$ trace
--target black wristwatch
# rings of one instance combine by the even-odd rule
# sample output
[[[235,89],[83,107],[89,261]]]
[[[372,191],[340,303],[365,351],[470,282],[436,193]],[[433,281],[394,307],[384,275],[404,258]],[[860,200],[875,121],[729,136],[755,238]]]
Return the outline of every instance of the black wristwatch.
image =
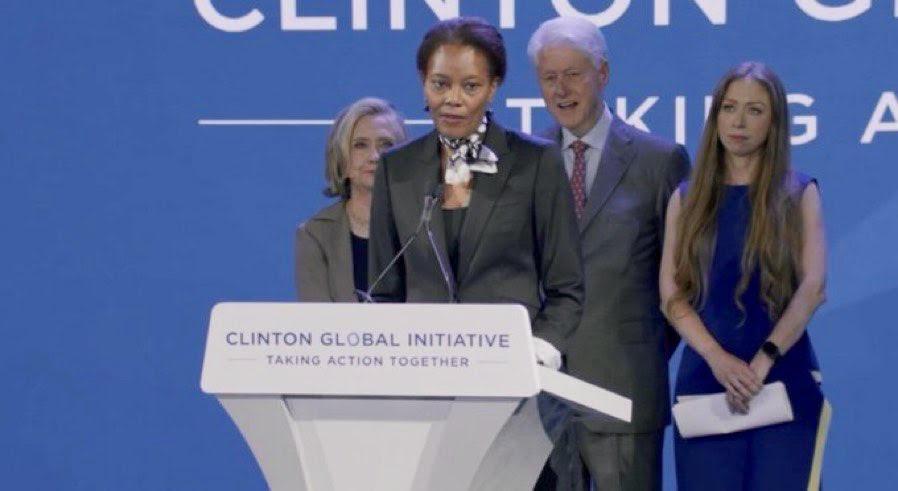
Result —
[[[768,340],[763,343],[761,349],[771,360],[775,362],[782,356],[779,347],[771,341]]]

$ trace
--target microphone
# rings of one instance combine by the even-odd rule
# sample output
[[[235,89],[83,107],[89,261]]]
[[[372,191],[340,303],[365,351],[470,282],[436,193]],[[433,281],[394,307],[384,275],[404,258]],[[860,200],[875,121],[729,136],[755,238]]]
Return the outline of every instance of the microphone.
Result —
[[[423,223],[429,243],[433,252],[436,257],[444,282],[447,288],[449,299],[449,303],[458,303],[454,276],[450,268],[446,263],[436,243],[431,227],[431,214],[428,212]],[[438,183],[437,187],[434,191],[434,201],[437,202],[442,199],[444,188]]]
[[[372,295],[372,293],[376,287],[420,234],[421,230],[425,228],[425,224],[429,224],[432,215],[433,209],[442,197],[443,188],[441,183],[437,183],[424,198],[424,203],[421,215],[417,226],[414,232],[406,240],[400,249],[378,275],[366,291],[356,290],[357,294],[364,303],[376,303]]]

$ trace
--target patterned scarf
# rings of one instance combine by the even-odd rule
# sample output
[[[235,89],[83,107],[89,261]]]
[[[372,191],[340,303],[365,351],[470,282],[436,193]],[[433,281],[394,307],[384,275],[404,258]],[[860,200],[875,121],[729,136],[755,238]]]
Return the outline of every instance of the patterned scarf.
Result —
[[[445,171],[444,182],[451,185],[466,184],[470,181],[472,176],[471,172],[480,172],[488,174],[496,174],[498,157],[491,149],[483,144],[490,118],[487,111],[475,132],[467,137],[457,138],[451,138],[443,135],[439,135],[440,142],[452,151]]]

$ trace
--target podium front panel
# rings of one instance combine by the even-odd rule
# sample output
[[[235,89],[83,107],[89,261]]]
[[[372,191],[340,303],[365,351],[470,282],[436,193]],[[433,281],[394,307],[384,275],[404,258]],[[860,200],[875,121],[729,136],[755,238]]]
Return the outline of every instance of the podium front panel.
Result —
[[[218,394],[269,394],[339,396],[458,397],[531,397],[539,391],[527,310],[517,305],[445,304],[220,303],[212,310],[201,382],[204,392]]]

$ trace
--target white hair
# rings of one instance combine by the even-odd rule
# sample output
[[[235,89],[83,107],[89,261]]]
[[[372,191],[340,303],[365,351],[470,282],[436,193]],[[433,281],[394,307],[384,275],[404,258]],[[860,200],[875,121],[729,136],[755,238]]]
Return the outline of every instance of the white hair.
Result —
[[[530,38],[527,49],[527,53],[533,64],[537,64],[539,53],[546,47],[562,45],[568,46],[578,50],[592,60],[596,68],[600,67],[602,62],[608,62],[608,50],[604,36],[599,28],[585,18],[577,16],[562,16],[543,22]]]

